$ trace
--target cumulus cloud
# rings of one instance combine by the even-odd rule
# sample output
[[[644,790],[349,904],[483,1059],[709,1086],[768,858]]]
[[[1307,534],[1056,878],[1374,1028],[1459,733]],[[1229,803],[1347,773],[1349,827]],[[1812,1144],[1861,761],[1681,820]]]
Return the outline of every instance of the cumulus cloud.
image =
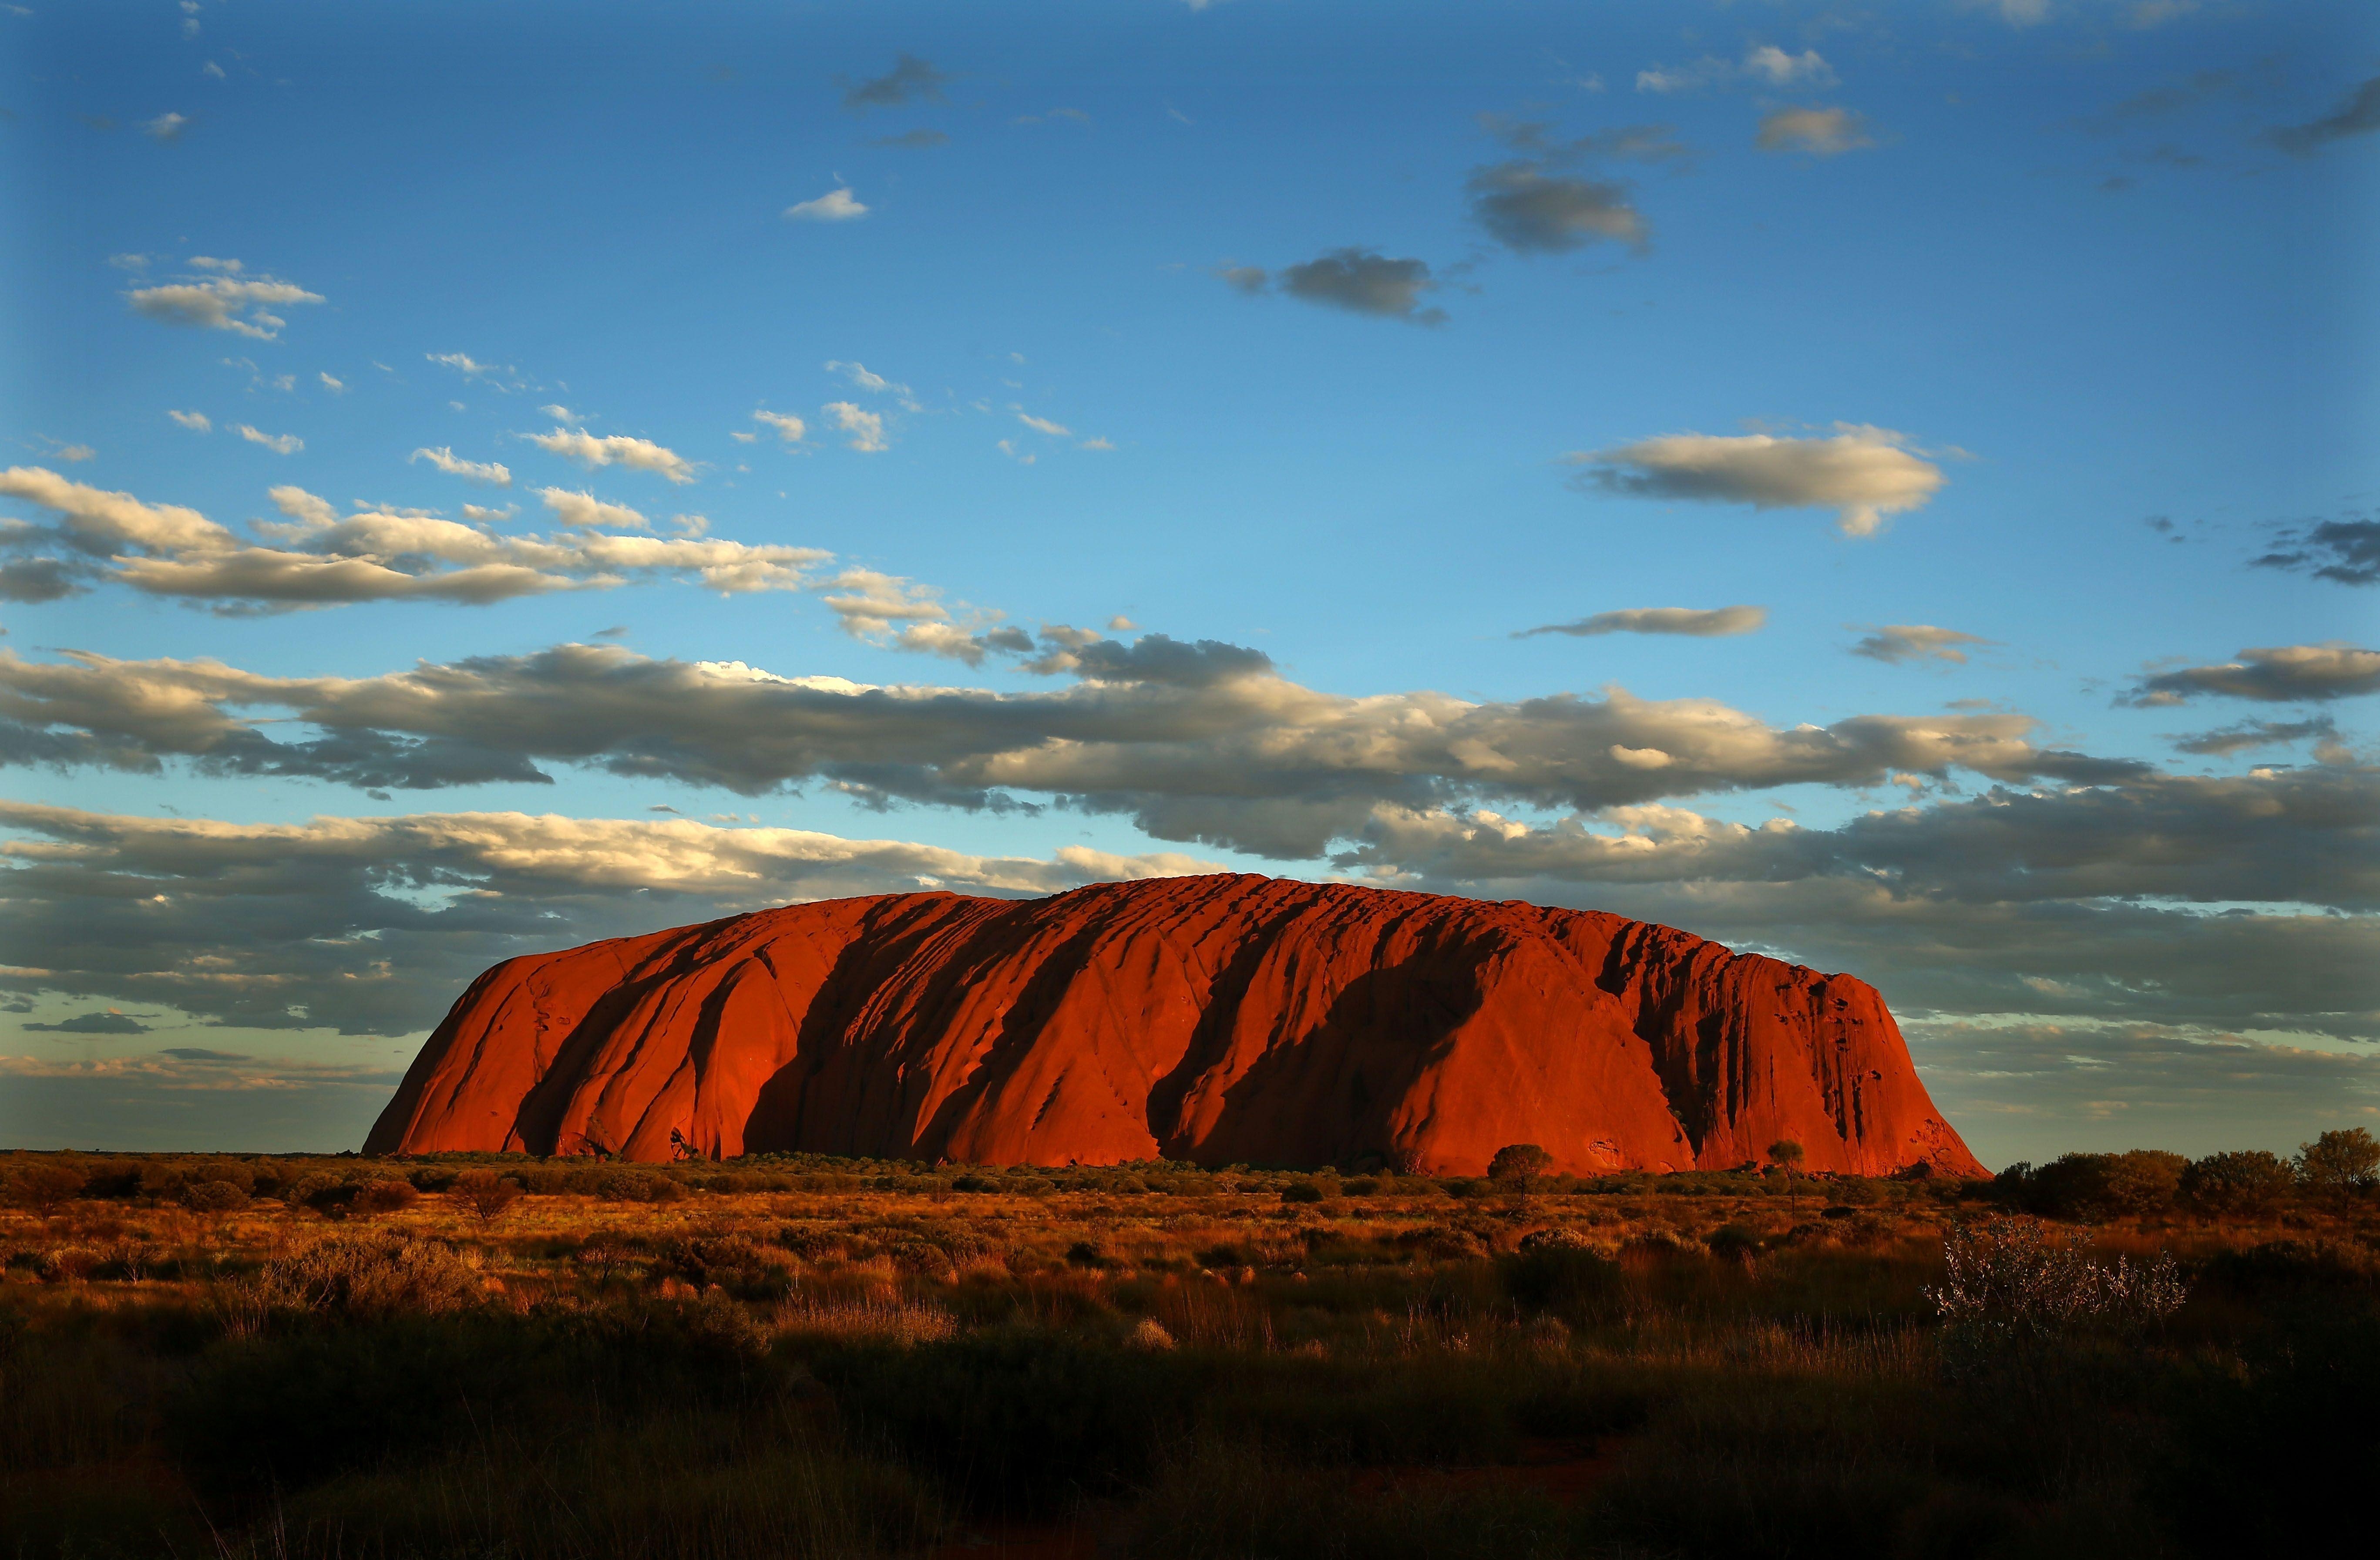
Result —
[[[873,108],[896,106],[918,99],[941,101],[942,88],[953,79],[940,71],[920,57],[902,52],[892,70],[881,76],[855,82],[838,78],[844,89],[843,106],[847,110],[860,114]]]
[[[2330,640],[2323,644],[2241,649],[2232,663],[2186,667],[2143,676],[2119,701],[2137,706],[2170,706],[2202,694],[2268,701],[2325,701],[2380,692],[2380,652]]]
[[[2308,156],[2338,140],[2380,130],[2380,76],[2374,76],[2357,85],[2332,113],[2298,126],[2277,128],[2267,132],[2266,139],[2274,145],[2293,155]]]
[[[2342,584],[2366,586],[2380,583],[2380,521],[2361,519],[2319,522],[2283,530],[2275,548],[2252,561],[2252,566],[2303,572]]]
[[[1850,647],[1850,653],[1896,664],[1929,659],[1960,664],[1968,660],[1962,646],[1989,646],[1999,641],[1929,625],[1882,625]]]
[[[427,460],[438,470],[473,481],[501,487],[509,487],[512,483],[512,475],[508,468],[500,463],[478,463],[455,457],[448,445],[433,448],[417,448],[408,458],[409,462]]]
[[[1878,427],[1838,423],[1832,436],[1789,437],[1763,434],[1731,436],[1679,433],[1565,458],[1585,468],[1581,481],[1621,495],[1749,504],[1757,508],[1824,507],[1837,510],[1839,528],[1849,536],[1875,535],[1888,516],[1921,507],[1946,481],[1939,468],[1912,450],[1905,435]]]
[[[1760,150],[1773,152],[1799,152],[1820,157],[1831,157],[1852,150],[1872,147],[1876,143],[1860,115],[1838,106],[1781,106],[1763,116],[1755,140]]]
[[[856,199],[848,188],[839,187],[820,196],[796,203],[785,209],[782,215],[789,219],[821,222],[839,222],[856,219],[866,215],[871,208]]]
[[[190,122],[188,116],[176,112],[169,112],[142,123],[140,128],[142,131],[159,141],[167,142],[177,140]]]
[[[631,507],[598,500],[588,493],[550,487],[539,490],[539,496],[546,506],[554,512],[558,522],[568,527],[637,530],[650,530],[650,523],[644,515]]]
[[[1658,608],[1619,609],[1597,614],[1570,623],[1546,625],[1515,633],[1514,639],[1551,634],[1589,637],[1618,633],[1721,637],[1752,633],[1766,624],[1767,609],[1755,605],[1736,605],[1716,609]]]
[[[1054,421],[1019,411],[1016,415],[1019,421],[1026,426],[1043,433],[1062,437],[1071,437],[1071,430]]]
[[[39,467],[0,470],[0,497],[14,497],[51,511],[52,522],[0,531],[0,551],[15,555],[6,586],[25,599],[49,599],[104,581],[228,610],[273,610],[381,600],[427,599],[480,604],[552,591],[614,588],[634,580],[679,578],[727,593],[802,588],[807,567],[831,556],[819,549],[743,543],[690,534],[666,539],[566,530],[550,537],[511,536],[424,514],[370,509],[342,518],[327,502],[297,487],[275,487],[269,494],[286,520],[256,522],[261,544],[181,506],[146,504],[128,494],[93,489]],[[572,494],[593,506],[585,513],[634,514]]]
[[[353,1034],[405,1034],[429,1027],[479,969],[511,954],[797,901],[936,886],[1002,896],[1034,896],[1091,883],[1217,871],[1214,864],[1175,852],[1123,856],[1069,846],[1048,859],[985,857],[906,841],[855,839],[783,828],[721,828],[683,819],[592,820],[499,812],[345,818],[272,825],[141,818],[0,802],[0,824],[19,835],[0,845],[0,930],[12,952],[0,988],[169,1005],[210,1021],[268,1029],[325,1028]]]
[[[531,443],[551,453],[560,455],[591,470],[613,465],[658,473],[673,483],[689,483],[697,480],[694,466],[676,453],[649,440],[620,435],[599,437],[573,428],[558,427],[550,433],[526,435]]]
[[[169,409],[167,415],[171,420],[183,428],[203,433],[210,433],[212,429],[211,420],[203,413],[193,411],[173,410]]]
[[[785,445],[798,445],[806,435],[807,424],[797,416],[778,413],[762,409],[753,412],[753,418],[775,432]]]
[[[1146,634],[1130,644],[1072,629],[1023,630],[963,622],[934,593],[893,578],[845,570],[817,586],[855,635],[903,636],[902,649],[1038,652],[1026,669],[1075,679],[1056,690],[1024,693],[783,676],[741,664],[650,659],[617,646],[565,645],[527,656],[484,657],[363,678],[272,678],[209,663],[119,661],[82,652],[38,663],[0,651],[0,711],[20,762],[103,763],[140,770],[177,757],[228,773],[288,774],[380,786],[451,785],[444,773],[537,774],[536,762],[571,763],[760,795],[817,780],[871,796],[969,808],[1064,804],[1132,817],[1153,836],[1232,847],[1281,859],[1309,858],[1362,829],[1378,805],[1425,809],[1466,797],[1579,810],[1799,784],[1869,787],[1903,774],[1946,780],[1956,771],[2011,783],[2113,784],[2152,772],[2146,765],[2036,745],[2036,723],[2022,714],[1854,715],[1826,725],[1779,727],[1710,700],[1643,701],[1622,690],[1481,703],[1428,691],[1355,697],[1321,693],[1283,678],[1261,651]],[[277,741],[304,725],[328,735]]]
[[[839,431],[851,436],[846,441],[848,448],[866,453],[880,453],[889,449],[883,417],[847,401],[827,403],[822,409]]]
[[[285,456],[301,452],[304,446],[303,440],[296,435],[270,435],[250,425],[243,423],[236,425],[235,429],[244,440],[259,445]]]
[[[276,339],[287,322],[266,308],[323,302],[324,299],[296,285],[267,276],[243,277],[239,262],[215,262],[219,274],[132,289],[124,294],[134,311],[169,324],[228,330],[257,339]],[[206,256],[191,262],[206,270]]]
[[[1642,216],[1630,203],[1625,187],[1618,183],[1549,173],[1542,163],[1519,160],[1474,170],[1467,182],[1473,217],[1494,239],[1518,253],[1565,252],[1599,240],[1618,241],[1641,249],[1648,241],[1649,228]]]
[[[1347,248],[1328,252],[1311,262],[1288,266],[1270,278],[1260,267],[1227,266],[1218,274],[1236,289],[1253,296],[1276,284],[1279,291],[1302,300],[1356,312],[1427,325],[1443,324],[1447,317],[1442,309],[1422,307],[1421,295],[1438,289],[1427,263],[1418,259],[1387,257],[1366,248]]]

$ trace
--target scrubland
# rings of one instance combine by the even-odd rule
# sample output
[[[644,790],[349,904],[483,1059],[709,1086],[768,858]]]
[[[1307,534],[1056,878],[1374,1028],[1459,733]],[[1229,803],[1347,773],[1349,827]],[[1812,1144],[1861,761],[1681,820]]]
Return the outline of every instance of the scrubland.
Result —
[[[0,1155],[0,1551],[18,1556],[683,1557],[932,1555],[1220,1557],[2238,1555],[2306,1553],[2369,1530],[2380,1463],[2380,1195],[2356,1134],[2330,1134],[2292,1164],[2265,1156],[2077,1156],[1982,1182],[1713,1173],[1479,1180],[1172,1165],[1006,1170],[780,1157],[661,1167],[465,1154],[395,1161],[249,1156]]]

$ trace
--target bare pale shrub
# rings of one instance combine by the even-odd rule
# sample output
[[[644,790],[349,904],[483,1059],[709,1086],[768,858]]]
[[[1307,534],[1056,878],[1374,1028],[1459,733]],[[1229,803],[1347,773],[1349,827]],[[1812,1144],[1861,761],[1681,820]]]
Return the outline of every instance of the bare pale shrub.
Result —
[[[1944,1237],[1945,1282],[1925,1291],[1942,1324],[1944,1358],[1954,1370],[1973,1368],[2007,1353],[2088,1334],[2131,1335],[2172,1314],[2187,1300],[2189,1286],[2169,1252],[2141,1265],[2121,1255],[2107,1262],[2090,1256],[2087,1246],[2060,1237],[2043,1220],[2020,1215],[1954,1226]]]

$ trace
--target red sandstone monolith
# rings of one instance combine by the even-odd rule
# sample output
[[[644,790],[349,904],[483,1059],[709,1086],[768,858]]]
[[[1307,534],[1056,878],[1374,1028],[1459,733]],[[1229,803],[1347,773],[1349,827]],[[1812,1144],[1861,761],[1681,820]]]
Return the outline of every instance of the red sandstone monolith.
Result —
[[[1480,1174],[1500,1146],[1539,1143],[1560,1173],[1738,1167],[1786,1138],[1804,1145],[1806,1169],[1878,1175],[1920,1163],[1962,1176],[1983,1168],[1934,1107],[1881,997],[1864,981],[1731,951],[1685,932],[1596,912],[1220,874],[1113,884],[1023,902],[921,892],[801,905],[504,962],[476,980],[431,1038],[367,1140],[367,1152],[609,1152],[646,1161],[781,1151],[1002,1164],[1096,1164],[1170,1158],[1210,1164],[1352,1165],[1403,1156],[1438,1174]]]

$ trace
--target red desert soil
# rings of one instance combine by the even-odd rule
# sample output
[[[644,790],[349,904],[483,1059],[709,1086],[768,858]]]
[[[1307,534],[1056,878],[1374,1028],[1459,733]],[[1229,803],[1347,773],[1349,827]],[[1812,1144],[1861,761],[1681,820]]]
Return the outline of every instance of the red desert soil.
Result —
[[[1403,1152],[1434,1174],[1478,1174],[1503,1144],[1539,1143],[1560,1172],[1737,1167],[1784,1138],[1803,1144],[1807,1169],[1879,1175],[1919,1162],[1961,1176],[1983,1169],[1931,1103],[1885,1003],[1865,982],[1730,950],[1682,932],[1605,914],[1235,874],[1110,884],[1024,902],[920,892],[802,905],[504,962],[476,980],[432,1035],[367,1140],[367,1152],[608,1152],[644,1161],[779,1151],[1000,1164],[1096,1164],[1170,1158],[1209,1164],[1341,1164]]]

